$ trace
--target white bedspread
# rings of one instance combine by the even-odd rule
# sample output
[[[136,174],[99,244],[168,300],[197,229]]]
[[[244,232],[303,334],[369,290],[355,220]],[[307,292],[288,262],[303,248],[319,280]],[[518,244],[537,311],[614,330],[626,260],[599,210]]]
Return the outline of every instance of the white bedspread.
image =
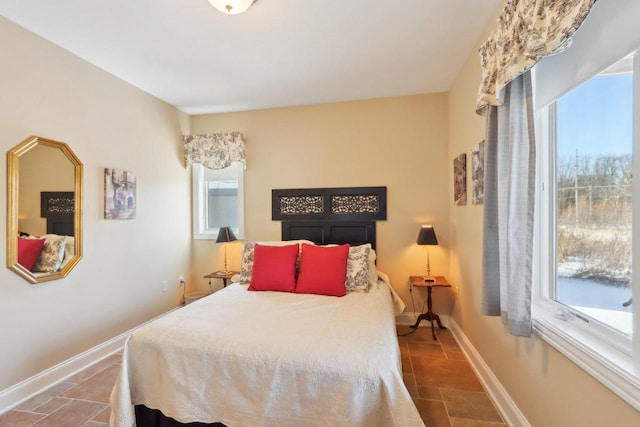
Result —
[[[179,421],[221,422],[230,427],[275,427],[352,426],[408,427],[424,425],[403,382],[399,350],[396,337],[394,308],[390,296],[397,297],[383,281],[368,293],[350,293],[341,298],[276,292],[251,292],[243,285],[235,284],[173,312],[137,330],[128,340],[124,351],[122,369],[111,396],[111,426],[134,426],[135,422],[132,405],[143,404]]]

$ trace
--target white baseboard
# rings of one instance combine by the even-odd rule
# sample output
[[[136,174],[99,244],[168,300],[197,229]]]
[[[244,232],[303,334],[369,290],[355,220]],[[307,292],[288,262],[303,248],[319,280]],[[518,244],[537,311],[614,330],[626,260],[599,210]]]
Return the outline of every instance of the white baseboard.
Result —
[[[0,415],[36,395],[55,384],[62,381],[78,372],[118,351],[122,348],[126,339],[130,332],[127,332],[58,364],[0,392]]]
[[[127,338],[133,331],[143,325],[140,325],[132,329],[90,349],[62,362],[4,390],[0,391],[0,415],[7,411],[54,385],[64,380],[122,349]],[[163,317],[166,313],[157,317]]]
[[[453,318],[451,318],[449,327],[454,337],[465,354],[483,386],[496,405],[498,410],[507,424],[512,427],[531,427],[531,425],[519,409],[515,403],[477,351],[462,331]]]

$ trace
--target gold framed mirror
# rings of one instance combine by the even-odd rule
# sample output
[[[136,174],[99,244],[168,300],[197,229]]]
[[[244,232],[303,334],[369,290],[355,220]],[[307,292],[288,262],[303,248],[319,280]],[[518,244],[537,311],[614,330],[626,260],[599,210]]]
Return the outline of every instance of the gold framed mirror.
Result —
[[[82,181],[83,165],[66,143],[33,136],[16,146],[7,153],[7,267],[11,270],[31,283],[36,283],[63,278],[69,273],[82,257]]]

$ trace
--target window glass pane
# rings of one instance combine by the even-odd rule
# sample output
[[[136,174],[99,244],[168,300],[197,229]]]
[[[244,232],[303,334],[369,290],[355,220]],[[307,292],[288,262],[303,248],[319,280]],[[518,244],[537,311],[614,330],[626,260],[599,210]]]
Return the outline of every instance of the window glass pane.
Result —
[[[556,167],[556,228],[557,258],[555,300],[628,335],[632,334],[631,285],[632,257],[631,253],[632,223],[631,199],[632,187],[632,136],[633,78],[630,57],[624,59],[557,100],[556,135],[557,162]]]
[[[205,186],[207,193],[207,217],[206,226],[207,230],[217,230],[222,227],[229,226],[233,229],[234,233],[239,233],[238,192],[238,180],[214,180],[205,182]]]
[[[199,164],[192,165],[193,173],[193,234],[195,239],[216,239],[219,229],[226,226],[231,227],[237,238],[243,239],[243,168],[241,163],[234,162],[227,168],[216,170],[209,169]]]

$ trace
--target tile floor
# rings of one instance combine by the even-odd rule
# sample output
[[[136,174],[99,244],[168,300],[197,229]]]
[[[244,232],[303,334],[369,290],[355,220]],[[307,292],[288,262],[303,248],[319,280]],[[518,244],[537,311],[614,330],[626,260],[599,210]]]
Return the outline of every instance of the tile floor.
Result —
[[[427,427],[507,427],[488,395],[487,395],[450,331],[446,330],[437,332],[437,341],[433,340],[430,327],[421,327],[413,334],[398,337],[402,357],[403,375],[405,383]],[[398,326],[398,334],[402,335],[412,331],[408,326]]]
[[[424,327],[410,335],[399,337],[402,359],[404,380],[426,425],[430,427],[507,427],[482,387],[460,349],[449,331],[439,331],[437,341],[432,340],[430,328]],[[105,359],[43,392],[0,416],[0,427],[95,427],[108,426],[110,410],[109,396],[120,367],[121,354],[116,354]],[[399,326],[397,331],[402,334],[410,331],[409,327]]]
[[[110,408],[109,399],[117,374],[120,368],[121,353],[110,356],[48,389],[0,416],[0,426],[5,427],[104,427],[109,425]]]

